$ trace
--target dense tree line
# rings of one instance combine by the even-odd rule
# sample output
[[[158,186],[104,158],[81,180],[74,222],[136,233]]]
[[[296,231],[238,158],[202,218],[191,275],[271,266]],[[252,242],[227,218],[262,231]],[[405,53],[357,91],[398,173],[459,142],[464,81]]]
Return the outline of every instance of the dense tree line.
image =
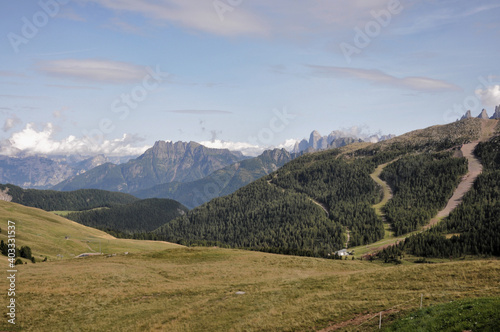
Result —
[[[150,232],[173,219],[185,214],[189,210],[181,204],[173,200],[167,199],[146,199],[124,205],[114,206],[110,208],[95,209],[91,210],[71,213],[65,217],[84,225],[100,229],[117,236],[123,237],[127,237],[134,233],[139,233]]]
[[[358,158],[353,160],[343,157],[336,157],[337,150],[326,153],[306,156],[286,165],[271,178],[271,183],[287,190],[291,190],[305,194],[326,207],[332,220],[350,228],[351,235],[349,246],[355,246],[375,242],[384,236],[383,222],[377,216],[371,205],[377,203],[381,198],[380,188],[369,176],[378,164],[383,163],[395,157],[395,153],[378,153],[371,157]]]
[[[483,165],[483,172],[476,180],[470,191],[465,195],[462,203],[451,213],[449,217],[428,231],[410,237],[398,245],[386,249],[380,253],[380,257],[389,258],[405,252],[422,257],[437,257],[446,258],[467,255],[491,255],[500,256],[500,137],[497,136],[490,141],[478,144],[475,151],[476,156],[480,159]]]
[[[187,215],[169,222],[158,229],[155,233],[159,239],[190,245],[217,245],[251,249],[278,253],[326,257],[330,253],[343,247],[345,239],[341,225],[328,219],[325,212],[305,195],[284,190],[268,183],[266,179],[260,179],[228,196],[215,199],[191,211]]]
[[[15,247],[15,258],[20,259],[18,258],[23,258],[28,259],[35,263],[35,259],[32,255],[31,247],[27,246],[22,246],[19,248]],[[7,256],[8,256],[9,252],[9,245],[2,240],[0,242],[0,251],[2,255]]]
[[[0,184],[0,190],[4,190],[8,188],[8,195],[12,196],[12,202],[49,211],[78,211],[91,209],[99,207],[108,207],[121,204],[127,204],[139,200],[131,195],[123,193],[112,192],[94,189],[83,189],[70,192],[62,192],[50,190],[25,189],[10,184],[4,185]]]
[[[389,184],[393,191],[393,197],[384,208],[387,221],[392,225],[394,231],[397,236],[413,231],[427,223],[437,214],[438,210],[444,207],[453,193],[461,178],[467,171],[467,160],[463,158],[453,158],[451,153],[426,153],[405,156],[386,167],[380,177]]]

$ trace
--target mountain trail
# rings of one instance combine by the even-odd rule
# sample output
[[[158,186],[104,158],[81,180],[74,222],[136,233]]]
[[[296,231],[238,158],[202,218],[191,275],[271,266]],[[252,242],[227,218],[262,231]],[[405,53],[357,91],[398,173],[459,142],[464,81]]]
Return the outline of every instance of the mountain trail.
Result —
[[[462,179],[449,200],[445,208],[438,212],[436,216],[425,226],[424,225],[423,230],[426,230],[437,224],[441,220],[447,217],[462,201],[465,194],[471,189],[473,184],[476,179],[482,172],[483,167],[479,160],[474,156],[473,152],[479,142],[485,141],[492,137],[499,122],[496,120],[483,120],[480,139],[467,144],[463,144],[461,148],[462,156],[468,159],[468,172]]]
[[[383,196],[382,200],[378,203],[372,206],[376,213],[383,221],[386,232],[385,238],[392,235],[392,233],[390,230],[390,226],[387,222],[384,213],[382,209],[388,202],[393,196],[392,190],[388,184],[380,178],[380,176],[384,168],[390,164],[398,160],[400,158],[396,158],[396,159],[378,166],[373,173],[370,174],[370,176],[378,185],[382,187],[383,191]]]

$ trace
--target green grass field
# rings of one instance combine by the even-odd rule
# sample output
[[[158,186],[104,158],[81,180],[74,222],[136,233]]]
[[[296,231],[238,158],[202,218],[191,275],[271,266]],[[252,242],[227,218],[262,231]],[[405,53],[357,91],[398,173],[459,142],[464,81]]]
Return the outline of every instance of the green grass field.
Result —
[[[471,299],[461,300],[429,307],[412,313],[398,321],[384,331],[406,331],[410,332],[439,331],[498,331],[500,324],[500,298],[480,298],[476,299]]]
[[[372,318],[384,310],[383,328],[387,328],[396,320],[419,308],[420,294],[424,294],[424,307],[456,300],[480,297],[500,297],[500,260],[455,261],[437,264],[404,264],[399,266],[355,260],[342,261],[279,255],[257,252],[216,248],[188,248],[169,244],[116,239],[102,232],[79,225],[50,213],[10,203],[0,202],[1,237],[5,237],[4,223],[15,218],[17,234],[20,244],[30,244],[34,254],[49,255],[50,261],[18,266],[16,290],[17,329],[24,331],[316,331],[342,323],[342,330],[355,330],[370,331],[378,328],[378,320]],[[57,260],[55,256],[58,252],[83,252],[87,244],[77,241],[63,240],[68,233],[71,238],[91,238],[110,241],[106,253],[117,252],[116,256],[109,257],[105,255],[88,257]],[[6,317],[2,315],[0,330],[13,330]],[[1,277],[0,289],[7,289],[7,279]],[[7,291],[2,291],[1,302],[7,305]],[[7,260],[1,260],[0,264],[4,264],[7,271]]]

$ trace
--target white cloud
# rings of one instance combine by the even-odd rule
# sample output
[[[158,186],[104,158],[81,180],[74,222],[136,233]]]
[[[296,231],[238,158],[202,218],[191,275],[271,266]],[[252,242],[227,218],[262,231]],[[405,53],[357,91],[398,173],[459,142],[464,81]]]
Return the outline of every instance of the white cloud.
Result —
[[[490,11],[500,7],[500,4],[482,5],[477,6],[475,2],[469,2],[470,8],[464,9],[456,8],[458,9],[444,8],[435,10],[431,12],[427,10],[425,11],[425,15],[421,15],[416,18],[412,25],[395,29],[393,33],[403,35],[419,33],[425,31],[429,31],[448,24],[462,24],[465,19],[469,17],[485,11]]]
[[[457,85],[440,80],[426,77],[397,77],[383,72],[379,70],[343,67],[312,65],[307,66],[312,69],[312,74],[317,76],[337,78],[342,77],[355,78],[367,81],[368,82],[378,84],[383,84],[398,87],[404,87],[413,90],[425,92],[452,91],[461,89]]]
[[[238,151],[247,156],[256,156],[262,153],[266,148],[257,145],[253,145],[249,143],[241,142],[236,142],[224,141],[216,139],[211,141],[203,141],[199,143],[205,146],[205,147],[219,149],[227,149],[231,151]]]
[[[493,85],[495,86],[490,86],[484,89],[479,89],[475,90],[475,93],[481,101],[481,103],[485,106],[496,106],[500,105],[500,85]]]
[[[226,11],[218,11],[224,13],[222,21],[214,5],[220,2],[212,1],[161,0],[154,1],[150,0],[86,0],[97,3],[104,7],[119,12],[130,12],[139,14],[158,23],[171,23],[176,25],[206,32],[218,35],[231,36],[246,34],[265,34],[265,23],[259,15],[253,14],[243,9],[243,4],[236,7],[230,6],[224,8],[233,8]]]
[[[50,76],[61,77],[98,82],[117,83],[137,82],[143,79],[147,73],[146,68],[144,67],[124,62],[99,59],[64,59],[60,60],[52,60],[40,61],[36,64],[38,70]]]
[[[0,153],[6,155],[14,155],[20,152],[27,154],[66,155],[74,154],[89,155],[104,154],[110,156],[117,156],[138,155],[143,153],[150,146],[135,146],[141,139],[137,137],[125,134],[121,138],[109,140],[102,140],[95,144],[87,137],[79,138],[72,135],[60,140],[53,139],[54,132],[54,128],[53,124],[49,123],[41,130],[37,130],[35,124],[29,122],[23,130],[13,133],[10,138],[0,143]]]
[[[17,116],[13,115],[13,116],[7,119],[6,120],[2,129],[5,133],[14,127],[20,124],[22,124],[22,122]]]
[[[284,149],[288,151],[292,151],[294,148],[296,143],[299,142],[300,142],[300,140],[294,139],[288,139],[284,141],[286,142],[281,143],[275,148]]]
[[[329,33],[333,30],[346,29],[350,31],[356,26],[364,24],[373,18],[370,11],[379,11],[388,8],[388,0],[358,0],[328,1],[308,0],[296,1],[292,3],[288,0],[263,0],[241,1],[211,0],[83,0],[89,2],[93,2],[120,14],[124,12],[138,14],[158,24],[168,24],[222,36],[237,36],[244,35],[261,36],[284,35],[294,38],[302,38],[312,33]],[[215,8],[217,4],[222,4],[219,11]]]

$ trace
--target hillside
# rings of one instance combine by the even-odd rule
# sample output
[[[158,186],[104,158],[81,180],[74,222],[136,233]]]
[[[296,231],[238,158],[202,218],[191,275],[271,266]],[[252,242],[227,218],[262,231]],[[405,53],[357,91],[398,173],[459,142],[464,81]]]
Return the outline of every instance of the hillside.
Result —
[[[77,223],[43,210],[27,207],[11,202],[0,201],[0,222],[2,230],[0,234],[0,240],[7,241],[7,220],[15,222],[16,242],[17,247],[26,245],[30,247],[37,261],[41,261],[45,256],[50,260],[71,258],[83,253],[99,253],[99,246],[103,253],[138,252],[171,248],[177,245],[160,242],[143,241],[123,239],[117,239],[107,233]]]
[[[405,252],[422,257],[457,257],[465,255],[500,255],[500,189],[500,135],[499,134],[485,142],[479,143],[475,150],[476,156],[480,159],[483,166],[483,171],[477,178],[470,191],[466,193],[461,204],[444,220],[426,232],[410,237],[396,246],[388,248],[380,254],[385,258],[393,258]]]
[[[199,180],[182,183],[178,182],[162,184],[140,191],[131,193],[135,196],[141,198],[169,198],[180,202],[188,208],[193,208],[203,204],[214,198],[224,196],[232,193],[238,189],[276,170],[297,156],[292,154],[283,149],[267,150],[260,156],[242,161],[223,168]]]
[[[211,149],[194,142],[187,143],[183,142],[169,142],[159,141],[142,155],[123,164],[118,165],[107,163],[92,169],[82,174],[66,180],[53,187],[54,190],[67,191],[82,189],[98,189],[128,193],[145,189],[164,183],[193,181],[204,177],[224,167],[247,158],[240,155],[233,153],[226,149]]]
[[[371,243],[383,238],[385,233],[383,222],[371,206],[382,198],[381,190],[370,177],[377,166],[404,156],[394,167],[399,167],[412,158],[416,158],[416,164],[426,166],[416,177],[421,194],[415,194],[415,199],[425,205],[423,193],[436,193],[434,185],[447,183],[437,201],[438,209],[450,197],[464,171],[462,160],[455,158],[450,150],[480,137],[482,121],[478,119],[470,119],[442,126],[436,126],[413,132],[380,143],[352,145],[343,148],[305,155],[290,162],[277,171],[225,197],[215,199],[191,211],[185,216],[166,224],[154,232],[156,237],[170,241],[191,244],[215,244],[282,253],[291,253],[326,257],[334,251],[343,248],[347,240],[347,230],[349,230],[349,246]],[[425,224],[433,215],[422,215],[422,219],[414,227]],[[396,187],[395,196],[403,192]],[[435,179],[428,174],[436,174]],[[431,181],[422,182],[423,178]]]
[[[145,199],[126,204],[103,209],[98,209],[69,213],[64,217],[84,225],[108,231],[125,236],[135,233],[143,233],[150,232],[173,219],[181,216],[187,213],[188,209],[178,202],[170,199]]]
[[[139,199],[129,194],[90,189],[85,189],[69,192],[62,192],[51,190],[24,189],[10,184],[4,185],[0,184],[0,192],[2,193],[3,199],[24,205],[41,209],[48,211],[76,211],[92,209],[100,207],[109,207],[114,205],[127,204],[137,201]]]

